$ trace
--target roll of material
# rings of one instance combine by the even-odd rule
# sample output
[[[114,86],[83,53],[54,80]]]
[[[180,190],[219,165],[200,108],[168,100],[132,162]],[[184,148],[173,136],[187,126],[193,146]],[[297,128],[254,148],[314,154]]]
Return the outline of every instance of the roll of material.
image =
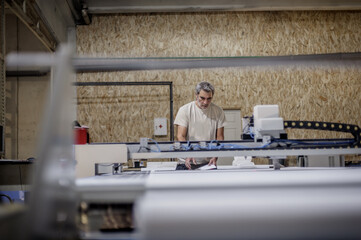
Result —
[[[324,181],[317,182],[317,176],[321,171],[314,170],[314,173],[309,172],[305,175],[294,172],[293,176],[281,171],[276,172],[245,174],[249,176],[238,178],[250,182],[234,183],[235,178],[231,177],[229,184],[223,179],[221,184],[215,185],[210,181],[208,187],[202,187],[200,183],[193,186],[186,184],[180,187],[174,177],[168,180],[174,184],[173,189],[169,182],[161,187],[150,186],[145,194],[135,205],[136,220],[142,239],[160,240],[165,239],[253,239],[361,239],[359,228],[361,221],[361,204],[360,177],[349,178],[349,183],[344,182],[339,184],[332,182],[328,184]],[[315,176],[302,181],[302,177],[308,177],[311,173]],[[216,174],[213,178],[217,181],[221,177]],[[274,180],[270,180],[271,175],[277,175]],[[339,172],[333,171],[336,178],[342,176],[337,176]],[[255,184],[250,181],[258,177]],[[203,177],[199,173],[197,177]]]

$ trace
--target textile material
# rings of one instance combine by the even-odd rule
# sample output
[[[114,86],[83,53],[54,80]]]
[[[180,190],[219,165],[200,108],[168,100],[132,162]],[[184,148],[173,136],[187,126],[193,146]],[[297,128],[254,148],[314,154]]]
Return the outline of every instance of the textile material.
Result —
[[[198,165],[192,164],[191,165],[191,170],[194,170],[201,167],[206,165],[208,163],[204,163],[200,164],[196,164]],[[178,164],[176,168],[176,170],[190,170],[184,165],[186,164]]]

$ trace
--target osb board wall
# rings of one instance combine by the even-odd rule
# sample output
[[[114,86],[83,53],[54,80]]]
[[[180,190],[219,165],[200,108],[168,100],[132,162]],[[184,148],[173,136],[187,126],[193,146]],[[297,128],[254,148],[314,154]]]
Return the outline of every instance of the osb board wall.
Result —
[[[361,12],[311,12],[245,12],[205,13],[137,14],[94,16],[90,26],[77,26],[77,54],[96,57],[209,57],[232,56],[265,56],[351,52],[361,52]],[[216,90],[214,102],[225,109],[240,109],[243,116],[251,116],[254,105],[261,104],[279,104],[282,118],[289,120],[310,120],[340,122],[361,125],[360,111],[361,69],[340,67],[328,68],[311,67],[307,68],[285,67],[274,68],[268,67],[255,67],[251,68],[228,68],[181,70],[144,71],[77,74],[77,81],[172,81],[174,97],[174,117],[180,106],[194,99],[194,86],[201,81],[208,81],[215,85]],[[78,119],[81,124],[89,126],[91,142],[108,142],[139,141],[139,137],[153,137],[153,119],[159,117],[169,118],[169,86],[114,86],[110,87],[78,87]],[[299,131],[291,130],[289,136],[298,138],[331,137],[347,137],[350,135],[312,131]],[[169,135],[156,140],[169,140]]]

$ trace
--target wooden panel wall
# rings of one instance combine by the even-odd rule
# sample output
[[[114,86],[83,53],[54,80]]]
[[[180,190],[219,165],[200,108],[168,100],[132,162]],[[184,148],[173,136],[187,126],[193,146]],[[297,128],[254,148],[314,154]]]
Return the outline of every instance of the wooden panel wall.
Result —
[[[309,12],[242,12],[208,13],[134,14],[94,16],[91,26],[77,26],[77,53],[81,55],[101,57],[210,57],[233,56],[264,56],[350,52],[361,52],[361,11],[325,12],[311,11]],[[254,105],[261,104],[276,104],[280,106],[281,116],[288,120],[309,120],[342,122],[361,125],[361,95],[361,69],[338,67],[331,68],[269,67],[225,68],[209,69],[89,73],[77,74],[77,81],[172,81],[174,94],[174,117],[180,106],[194,99],[194,86],[201,81],[210,81],[216,88],[214,102],[226,109],[240,109],[243,116],[250,116]],[[153,137],[153,119],[159,117],[169,118],[169,88],[165,86],[114,86],[110,87],[78,87],[78,121],[82,124],[90,127],[91,142],[110,142],[139,141],[139,137]],[[289,137],[343,137],[348,135],[310,131],[298,131],[292,130]],[[169,140],[169,136],[156,140]]]

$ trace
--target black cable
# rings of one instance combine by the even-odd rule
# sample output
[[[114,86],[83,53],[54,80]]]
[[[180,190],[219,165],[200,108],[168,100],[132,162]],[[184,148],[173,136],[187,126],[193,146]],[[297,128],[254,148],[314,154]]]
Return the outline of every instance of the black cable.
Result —
[[[13,199],[9,198],[11,197],[5,194],[0,194],[0,197],[5,197],[10,201],[8,202],[13,203],[14,202]]]
[[[141,149],[145,148],[145,149],[149,151],[152,150],[148,147],[140,146],[137,152],[139,153]]]

